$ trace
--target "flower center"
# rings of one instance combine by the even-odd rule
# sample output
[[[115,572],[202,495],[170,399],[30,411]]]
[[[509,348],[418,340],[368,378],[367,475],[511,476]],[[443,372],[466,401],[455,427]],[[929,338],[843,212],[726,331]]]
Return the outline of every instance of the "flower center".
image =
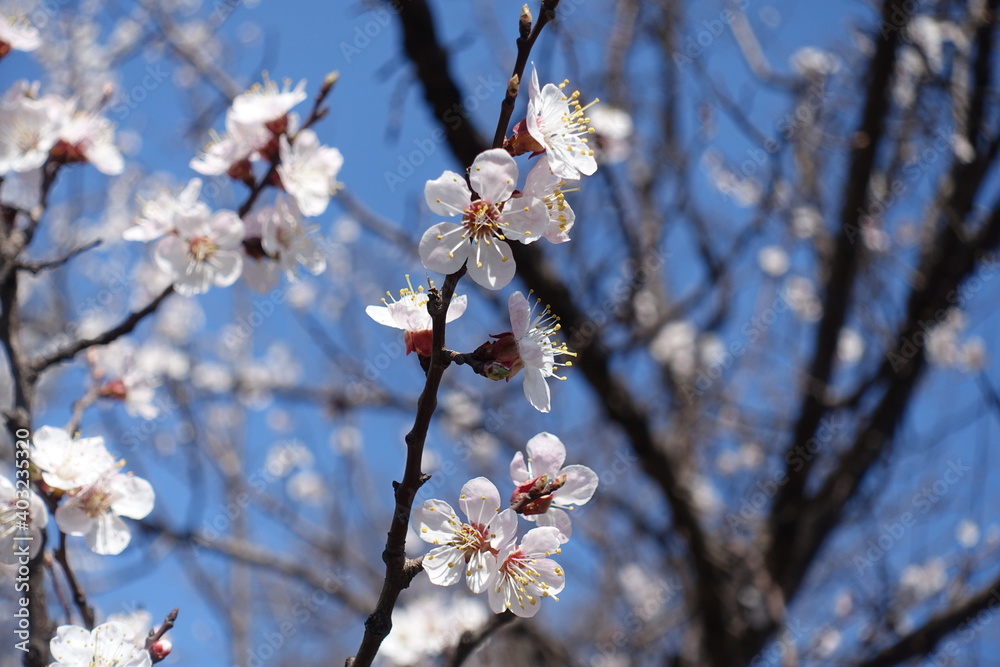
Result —
[[[189,243],[189,254],[193,257],[196,262],[201,263],[211,258],[216,252],[218,248],[214,241],[208,237],[200,236],[192,239]]]
[[[80,505],[87,515],[92,517],[96,517],[107,513],[111,510],[112,498],[111,494],[106,491],[97,484],[91,488],[81,493]]]
[[[463,215],[462,225],[466,232],[466,236],[474,241],[493,236],[502,236],[499,231],[502,215],[498,206],[482,200],[478,200],[471,203]]]
[[[485,525],[475,523],[464,523],[455,533],[455,538],[450,542],[464,552],[467,563],[473,554],[482,551],[494,551],[489,544],[490,540],[490,534]]]

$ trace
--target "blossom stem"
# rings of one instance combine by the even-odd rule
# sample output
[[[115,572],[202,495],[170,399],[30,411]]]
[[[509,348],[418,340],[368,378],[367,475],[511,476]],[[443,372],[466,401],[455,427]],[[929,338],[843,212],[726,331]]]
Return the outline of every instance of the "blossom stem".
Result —
[[[80,614],[85,627],[89,630],[93,629],[95,625],[94,609],[88,603],[86,596],[75,575],[69,563],[66,548],[66,534],[60,531],[58,548],[54,550],[53,556],[60,565],[63,571],[72,593],[74,603]]]
[[[527,37],[519,37],[516,42],[517,46],[517,55],[511,78],[517,77],[518,81],[523,81],[523,75],[532,47],[544,26],[555,17],[555,10],[560,0],[542,0],[541,9],[530,33]],[[491,148],[502,148],[513,112],[519,87],[513,89],[509,89],[501,105],[500,116]]]

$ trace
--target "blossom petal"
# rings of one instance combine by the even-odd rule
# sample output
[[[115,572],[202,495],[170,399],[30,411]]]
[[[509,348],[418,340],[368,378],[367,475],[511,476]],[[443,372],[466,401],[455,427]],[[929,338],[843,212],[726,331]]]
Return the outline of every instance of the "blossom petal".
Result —
[[[65,625],[57,629],[55,635],[50,642],[50,650],[53,658],[60,663],[73,664],[89,664],[94,658],[94,645],[91,639],[91,631],[77,626]]]
[[[476,244],[477,252],[480,253],[478,261],[474,260],[471,252],[468,270],[469,275],[477,284],[492,290],[502,289],[510,283],[516,273],[516,266],[511,254],[509,245],[505,242],[494,238],[488,246],[482,242]]]
[[[471,523],[482,525],[488,524],[500,510],[500,495],[495,485],[485,477],[478,477],[467,482],[462,488],[459,503],[460,507]]]
[[[564,589],[565,585],[565,574],[561,567],[553,560],[546,558],[535,560],[532,566],[537,574],[536,581],[532,587],[536,589],[542,598],[556,595]]]
[[[388,306],[368,306],[365,310],[366,314],[376,322],[384,326],[401,329],[392,316]]]
[[[432,271],[447,275],[455,272],[468,260],[470,246],[469,242],[461,237],[461,227],[453,223],[441,222],[428,229],[421,238],[419,245],[419,252],[423,266]]]
[[[449,545],[444,545],[429,552],[422,561],[424,571],[426,572],[431,583],[441,586],[448,586],[456,584],[465,572],[464,552],[457,547]]]
[[[453,298],[449,305],[446,321],[449,323],[459,318],[466,311],[467,305],[467,295],[462,295]]]
[[[69,535],[84,535],[90,532],[93,526],[94,520],[78,502],[71,498],[58,506],[55,513],[56,523],[60,531]]]
[[[550,390],[540,369],[535,369],[525,368],[523,373],[524,377],[523,386],[525,395],[533,407],[540,412],[544,413],[548,413],[551,407],[550,398]]]
[[[219,248],[230,250],[237,248],[242,243],[245,233],[245,226],[243,220],[232,210],[220,210],[213,214],[209,222],[212,239]]]
[[[155,502],[155,495],[152,485],[146,480],[132,475],[118,474],[109,482],[109,489],[116,497],[111,506],[112,510],[119,515],[134,519],[141,519],[146,517],[153,509]]]
[[[482,551],[473,553],[466,567],[466,581],[468,586],[472,593],[477,594],[481,593],[485,588],[497,567],[497,561],[495,556],[489,551]]]
[[[444,501],[433,499],[424,502],[421,506],[413,510],[411,522],[415,530],[422,540],[434,544],[445,544],[453,538],[456,530],[462,523],[450,505]]]
[[[561,544],[568,542],[572,535],[572,523],[569,513],[556,507],[550,507],[545,513],[533,516],[539,527],[554,527],[559,531],[560,535],[559,539]]]
[[[462,214],[471,202],[471,192],[464,178],[460,175],[451,171],[446,171],[438,178],[427,182],[425,186],[425,199],[430,210],[439,215],[450,217]]]
[[[243,257],[243,265],[240,275],[248,286],[254,291],[260,294],[267,293],[276,287],[280,279],[280,267],[275,261],[268,259],[258,259]]]
[[[598,476],[592,469],[583,465],[570,465],[559,471],[560,475],[565,474],[567,478],[565,484],[553,494],[557,504],[564,506],[586,504],[592,497],[598,487]]]
[[[523,338],[527,332],[531,321],[531,306],[521,291],[512,293],[508,300],[508,307],[512,330],[511,331],[517,341]]]
[[[188,247],[179,237],[171,235],[161,238],[154,247],[153,258],[158,268],[172,278],[176,278],[187,265],[189,261],[188,256]]]
[[[533,476],[548,475],[554,476],[559,473],[565,460],[566,454],[565,446],[559,438],[547,432],[542,432],[531,438],[526,445],[526,449],[531,472]]]
[[[519,197],[510,199],[504,211],[504,234],[505,238],[516,240],[526,244],[530,244],[550,234],[550,224],[548,210],[544,201],[534,196],[523,195]]]
[[[516,539],[518,521],[516,512],[509,508],[504,510],[494,517],[488,525],[491,533],[490,545],[496,549],[501,550]]]
[[[547,557],[554,553],[557,553],[561,546],[561,542],[559,538],[559,531],[556,527],[546,526],[534,528],[527,532],[521,540],[520,549],[525,556],[531,558],[542,558]]]
[[[422,295],[408,295],[387,307],[398,328],[410,331],[419,331],[432,329],[433,323],[427,309],[428,298]]]
[[[102,555],[118,555],[129,545],[131,538],[131,532],[127,524],[119,517],[111,512],[98,516],[95,525],[87,535],[87,543],[89,548],[96,553]]]
[[[518,485],[523,484],[532,479],[523,455],[520,451],[515,453],[510,465],[510,474],[513,482]]]
[[[219,287],[226,287],[236,282],[242,273],[243,264],[242,257],[238,252],[230,251],[217,251],[213,258],[213,283]]]
[[[506,150],[498,148],[489,150],[479,154],[475,159],[470,170],[470,182],[473,188],[484,201],[495,204],[508,200],[515,189],[518,176],[518,171],[515,161]]]

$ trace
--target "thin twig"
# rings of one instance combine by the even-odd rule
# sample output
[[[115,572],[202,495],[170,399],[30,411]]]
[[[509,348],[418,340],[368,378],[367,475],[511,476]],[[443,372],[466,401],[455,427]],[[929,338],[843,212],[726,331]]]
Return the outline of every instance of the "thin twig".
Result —
[[[152,650],[155,644],[162,639],[164,634],[174,627],[177,616],[179,612],[179,608],[175,608],[167,614],[162,624],[157,628],[151,629],[145,641],[144,648],[150,652],[153,664],[159,662],[166,657],[165,655],[161,657],[157,657]]]
[[[95,618],[93,609],[87,601],[86,595],[77,580],[73,570],[69,564],[66,549],[66,533],[59,532],[60,540],[58,548],[54,552],[54,558],[60,563],[71,591],[74,603],[79,611],[81,615],[84,626],[88,629],[93,629],[95,622]]]
[[[73,250],[63,257],[45,262],[29,263],[24,262],[18,263],[17,269],[27,271],[33,274],[37,274],[42,271],[62,266],[75,256],[101,245],[102,240],[98,239]]]
[[[517,41],[517,56],[510,81],[516,78],[519,83],[523,82],[523,76],[530,52],[539,34],[546,24],[555,17],[555,10],[560,0],[543,0],[539,15],[534,23],[531,33],[526,37],[519,37]],[[520,86],[508,85],[506,96],[501,105],[501,111],[493,141],[492,148],[502,148]]]

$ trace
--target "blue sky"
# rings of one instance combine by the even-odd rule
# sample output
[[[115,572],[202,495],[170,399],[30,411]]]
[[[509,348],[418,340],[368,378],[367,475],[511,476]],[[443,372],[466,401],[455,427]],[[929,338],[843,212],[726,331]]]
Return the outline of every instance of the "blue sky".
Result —
[[[230,14],[225,3],[200,5],[191,16],[224,18],[219,33],[236,49],[221,62],[242,86],[259,80],[262,68],[275,80],[306,80],[311,96],[327,73],[337,69],[341,76],[329,100],[330,115],[315,128],[324,143],[338,147],[346,159],[340,178],[353,195],[415,240],[431,220],[423,209],[423,183],[446,169],[461,170],[444,145],[400,50],[395,16],[380,3],[373,10],[360,3],[298,2],[239,3]],[[175,665],[218,665],[228,661],[223,629],[182,570],[186,561],[153,548],[152,554],[135,550],[120,557],[106,570],[87,575],[87,586],[101,609],[108,614],[139,601],[157,617],[176,605],[183,611],[175,634]],[[180,185],[196,174],[186,166],[206,137],[185,137],[191,104],[172,85],[186,75],[183,67],[154,53],[142,53],[122,64],[118,84],[125,107],[113,106],[110,116],[142,143],[130,159]],[[451,70],[466,96],[468,109],[484,136],[492,133],[513,53],[518,3],[441,1],[434,3],[441,41],[452,49]],[[387,290],[400,289],[404,271],[419,279],[425,274],[417,260],[383,248],[373,236],[365,232],[357,242],[339,244],[339,251],[353,255],[353,270],[369,280],[353,293],[338,293],[335,276],[315,280],[345,326],[327,333],[341,346],[356,346],[362,365],[398,343],[396,334],[369,323],[360,311]],[[853,52],[851,27],[872,21],[870,10],[859,2],[750,2],[744,4],[774,69],[787,72],[789,55],[808,44],[840,52]],[[712,2],[691,5],[681,43],[703,46],[688,53],[745,108],[763,132],[773,134],[788,104],[783,93],[758,89],[723,23],[725,4]],[[606,24],[596,2],[564,2],[560,40],[547,30],[532,55],[544,81],[570,77],[590,97],[607,95],[596,75],[602,65]],[[401,474],[401,438],[410,418],[395,411],[373,411],[358,422],[368,451],[371,478],[363,481],[374,493],[363,501],[378,520],[366,529],[381,536],[389,508],[389,481]],[[306,384],[319,386],[332,370],[294,315],[270,318],[255,333],[256,353],[262,354],[273,339],[281,337],[311,360],[302,373]],[[171,504],[162,516],[180,522],[191,502],[203,504],[201,517],[217,517],[221,507],[213,497],[196,497],[184,487],[182,474],[155,469],[155,458],[135,457],[157,483],[159,498]],[[249,314],[260,299],[243,289],[235,294],[212,293],[198,300],[208,316],[195,347],[212,352],[224,320]],[[297,438],[309,443],[322,467],[342,473],[343,462],[327,445],[332,424],[315,410],[290,404],[282,405],[294,418]],[[448,336],[473,348],[487,333],[499,333],[506,327],[505,312],[467,286],[478,315],[455,323]],[[241,427],[248,435],[248,471],[261,469],[266,447],[276,439],[263,414],[253,413]],[[503,485],[505,450],[489,464],[471,462],[452,475],[438,475],[443,499],[453,498],[467,476],[500,470],[494,480]],[[717,194],[703,170],[695,182],[694,196],[726,223],[746,215]],[[719,133],[714,143],[730,159],[741,159],[757,148],[719,113]],[[954,530],[953,516],[947,514],[938,528],[905,536],[914,542],[913,551],[893,550],[891,558],[905,559],[933,550],[933,540]],[[984,439],[977,424],[945,443],[955,455],[982,461]],[[556,388],[554,411],[589,403],[584,382],[572,377]],[[422,376],[412,359],[396,359],[390,371],[394,384],[414,395]],[[4,61],[0,82],[5,89],[13,79],[40,76],[30,58],[16,54]],[[933,484],[949,457],[937,456],[929,472],[917,454],[899,473],[901,485],[910,476],[924,475]],[[654,122],[642,112],[658,102],[661,94],[652,75],[647,89],[637,92],[636,123],[644,130]],[[928,398],[957,385],[962,399],[975,397],[973,385],[946,374],[923,390]],[[597,567],[585,539],[573,563],[581,580]],[[921,433],[942,406],[927,398],[928,410],[910,418],[908,428]],[[684,88],[710,96],[696,66],[684,65]],[[37,423],[64,423],[69,408],[65,401],[38,415]],[[324,235],[335,229],[342,212],[336,201],[319,221]],[[330,635],[343,634],[348,648],[357,640],[360,621],[330,628]],[[545,418],[529,413],[518,427],[529,435],[549,427]],[[432,448],[445,457],[455,438],[435,428]],[[58,393],[69,399],[80,384],[79,374],[66,373]],[[91,413],[84,424],[113,433],[114,422]],[[691,273],[681,251],[671,253],[672,274]],[[194,89],[200,106],[216,101],[215,94],[201,87]],[[654,72],[653,62],[639,58],[632,70]],[[745,294],[740,301],[750,314],[758,294]],[[361,542],[377,563],[376,538]],[[214,204],[233,206],[233,197],[223,191]],[[263,637],[269,629],[266,622],[254,627],[254,638]],[[693,134],[695,109],[682,109]],[[103,180],[88,174],[83,184],[99,188]],[[208,126],[222,130],[222,107]],[[519,382],[495,390],[520,394]],[[801,345],[802,330],[783,331]],[[107,30],[119,17],[101,14]],[[364,527],[362,511],[350,520]],[[587,252],[600,253],[599,237]],[[571,419],[558,423],[574,434]],[[565,600],[572,606],[575,594],[569,589]],[[738,332],[728,332],[726,341],[739,339]],[[550,613],[554,625],[567,621]],[[80,557],[81,567],[94,559]]]

